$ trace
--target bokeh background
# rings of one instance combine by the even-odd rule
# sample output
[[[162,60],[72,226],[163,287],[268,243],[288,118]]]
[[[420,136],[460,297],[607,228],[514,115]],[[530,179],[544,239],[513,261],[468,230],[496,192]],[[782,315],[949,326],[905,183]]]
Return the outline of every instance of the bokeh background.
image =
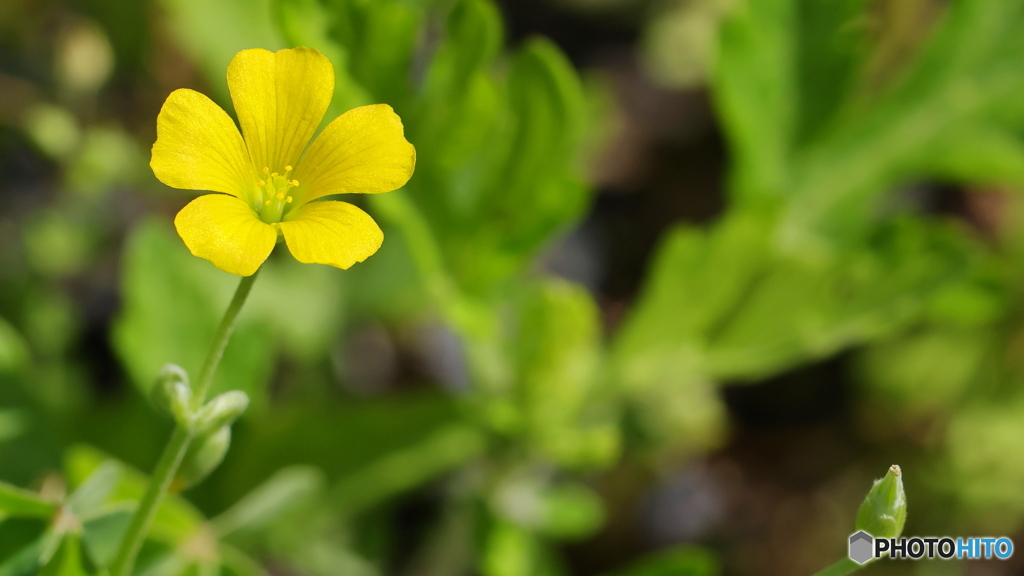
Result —
[[[332,59],[338,78],[329,119],[353,106],[384,101],[396,107],[419,154],[416,174],[403,191],[356,200],[380,222],[387,238],[379,254],[347,271],[297,264],[281,249],[266,263],[219,372],[217,390],[242,389],[254,399],[220,468],[166,503],[143,554],[139,573],[339,576],[808,575],[844,556],[859,501],[891,463],[902,465],[909,502],[907,535],[1009,535],[1024,543],[1024,4],[1017,0],[134,0],[1,0],[0,5],[0,479],[58,501],[92,476],[115,486],[78,531],[42,519],[0,518],[0,575],[36,574],[40,539],[81,539],[80,564],[91,574],[108,562],[127,515],[121,502],[136,496],[172,428],[147,397],[165,361],[195,372],[237,279],[188,254],[170,223],[191,196],[158,183],[147,166],[160,104],[177,87],[200,89],[231,111],[224,75],[230,56],[244,48],[316,47]],[[1020,553],[1007,562],[886,562],[868,567],[871,574],[1015,574],[1024,571]]]

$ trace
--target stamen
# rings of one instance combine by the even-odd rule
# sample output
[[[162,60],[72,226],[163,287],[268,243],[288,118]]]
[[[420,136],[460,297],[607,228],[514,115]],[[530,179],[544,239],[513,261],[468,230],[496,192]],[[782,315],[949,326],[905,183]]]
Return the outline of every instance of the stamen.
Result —
[[[271,174],[271,177],[274,178],[278,177],[278,173],[275,172]]]
[[[270,206],[271,202],[272,201],[268,200],[264,203],[266,206]]]
[[[288,203],[292,203],[293,201],[293,197],[291,196],[287,196],[286,201]]]
[[[276,196],[278,200],[280,200],[284,199],[284,194],[282,193],[278,193]]]
[[[289,172],[294,168],[290,165],[285,166],[285,172]]]
[[[257,184],[257,186],[262,187],[266,185],[266,182],[263,180],[259,180]]]
[[[292,180],[291,182],[292,186],[298,186],[299,184],[298,180]]]
[[[264,167],[263,170],[264,173],[267,174],[270,172],[268,167]]]

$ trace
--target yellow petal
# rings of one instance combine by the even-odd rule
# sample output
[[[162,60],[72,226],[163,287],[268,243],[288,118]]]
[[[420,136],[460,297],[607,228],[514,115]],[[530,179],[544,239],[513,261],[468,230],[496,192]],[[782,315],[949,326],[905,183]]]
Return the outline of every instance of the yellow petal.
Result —
[[[285,221],[279,224],[289,249],[299,262],[327,264],[345,269],[375,253],[383,242],[383,233],[372,218],[365,212],[352,204],[336,201],[324,201],[310,203],[300,207]]]
[[[227,80],[232,99],[253,164],[258,171],[267,166],[270,172],[284,173],[285,166],[297,164],[301,154],[319,125],[331,100],[334,87],[334,70],[329,60],[316,50],[308,48],[285,49],[274,53],[261,49],[244,50],[235,55],[228,67]]]
[[[329,124],[312,144],[297,168],[295,177],[300,183],[296,201],[305,202],[331,194],[352,193],[379,193],[391,191],[401,187],[410,179],[415,166],[415,148],[405,139],[402,121],[389,105],[380,104],[355,108],[343,114]]]
[[[246,203],[236,198],[219,194],[210,194],[197,198],[184,207],[175,217],[175,228],[193,255],[206,259],[223,271],[244,276],[254,274],[272,251],[277,241],[277,233],[273,226],[260,221]]]
[[[157,118],[157,139],[152,148],[151,166],[158,179],[169,186],[176,188],[222,192],[243,198],[251,184],[248,180],[251,169],[243,140],[231,117],[206,96],[193,90],[180,89],[169,94]]]

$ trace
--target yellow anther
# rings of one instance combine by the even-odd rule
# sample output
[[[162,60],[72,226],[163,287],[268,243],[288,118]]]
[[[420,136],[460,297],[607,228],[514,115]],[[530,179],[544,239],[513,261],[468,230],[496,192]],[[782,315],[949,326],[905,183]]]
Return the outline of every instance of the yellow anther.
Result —
[[[267,174],[270,172],[268,167],[264,167],[263,170],[264,173]]]
[[[293,197],[291,196],[287,196],[286,201],[288,203],[292,203],[293,201]]]
[[[278,193],[276,196],[278,200],[280,200],[284,199],[284,194],[282,193]]]
[[[285,166],[285,172],[289,172],[294,168],[290,165]]]
[[[292,186],[298,186],[299,184],[298,180],[292,180],[291,182]]]
[[[275,172],[271,174],[272,179],[273,178],[277,178],[278,177],[278,173]]]
[[[268,200],[266,202],[265,200],[265,205],[268,206],[272,203],[270,202],[272,201]]]
[[[260,180],[259,182],[258,180],[257,186],[262,187],[266,185],[266,183],[264,180]]]

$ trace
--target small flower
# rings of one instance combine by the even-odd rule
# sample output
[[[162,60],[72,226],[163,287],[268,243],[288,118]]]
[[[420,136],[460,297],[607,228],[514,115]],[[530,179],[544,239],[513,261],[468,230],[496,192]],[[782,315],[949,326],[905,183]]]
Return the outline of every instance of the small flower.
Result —
[[[241,134],[228,114],[207,97],[193,90],[179,89],[169,95],[157,117],[157,140],[153,146],[151,166],[157,178],[170,187],[217,192],[196,198],[177,214],[174,225],[190,251],[229,273],[248,276],[257,271],[282,235],[293,256],[301,262],[327,264],[345,269],[377,252],[384,235],[373,219],[360,208],[346,202],[319,200],[325,196],[347,193],[383,193],[402,187],[411,177],[415,164],[415,149],[404,137],[403,125],[390,106],[382,104],[354,108],[330,122],[307,148],[333,96],[334,70],[329,60],[313,48],[294,48],[273,53],[259,48],[237,53],[228,66],[227,82],[241,128]]]

